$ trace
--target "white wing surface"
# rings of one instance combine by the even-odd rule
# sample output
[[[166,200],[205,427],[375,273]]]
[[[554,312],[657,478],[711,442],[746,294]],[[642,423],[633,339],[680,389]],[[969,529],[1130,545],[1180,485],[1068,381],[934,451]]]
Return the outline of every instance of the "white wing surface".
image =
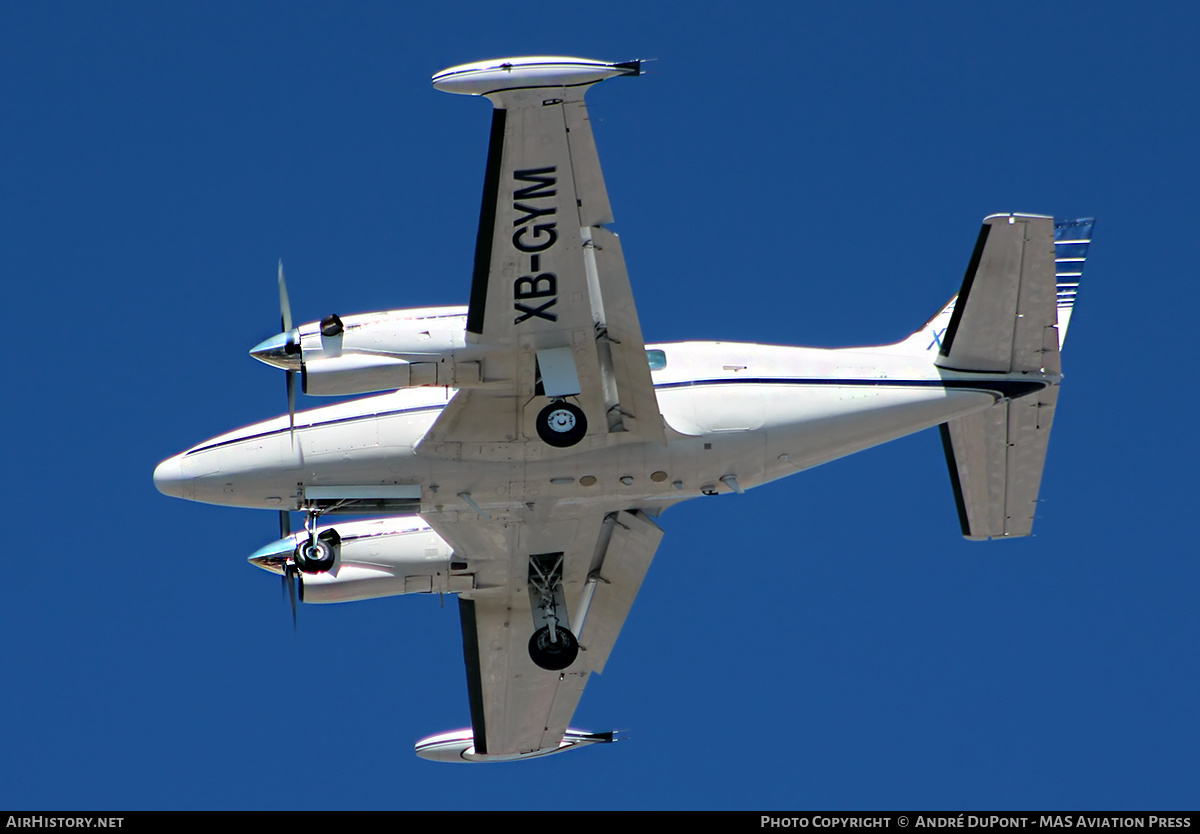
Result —
[[[626,511],[527,521],[459,520],[451,514],[426,516],[458,554],[468,553],[478,589],[459,598],[475,753],[491,756],[515,755],[558,747],[569,724],[590,674],[602,671],[663,534],[660,528],[640,511]],[[577,630],[581,650],[577,660],[561,673],[541,669],[530,660],[527,647],[533,628],[527,583],[530,554],[563,553],[563,582],[572,630]]]
[[[563,59],[526,59],[524,64],[456,68],[435,76],[435,86],[452,91],[488,95],[494,109],[467,325],[467,344],[477,346],[481,364],[481,385],[459,391],[420,446],[420,453],[456,457],[465,453],[484,459],[523,459],[529,446],[546,452],[535,431],[534,416],[554,398],[576,403],[586,416],[587,432],[581,448],[594,448],[628,440],[664,442],[664,431],[645,355],[644,343],[618,238],[604,226],[613,219],[583,96],[590,84],[614,75],[637,74],[638,64],[601,64]],[[560,73],[550,64],[556,60],[568,69]],[[533,60],[544,62],[540,71],[531,70]]]
[[[611,64],[570,58],[522,58],[454,67],[434,77],[435,86],[446,91],[487,96],[494,107],[466,331],[467,348],[480,362],[479,384],[460,389],[418,446],[417,453],[480,462],[476,472],[509,473],[499,487],[505,501],[475,503],[469,492],[455,493],[476,512],[430,507],[422,515],[470,566],[476,588],[459,596],[475,756],[508,757],[559,750],[590,673],[603,669],[663,534],[656,524],[637,508],[523,501],[511,485],[522,483],[525,460],[589,450],[629,441],[666,443],[620,242],[605,226],[613,220],[584,99],[588,87],[607,78],[640,73],[639,63]],[[550,563],[561,573],[553,583],[567,610],[559,624],[578,636],[579,654],[560,671],[549,671],[531,661],[529,643],[535,631],[534,597],[548,592],[532,581]],[[552,406],[559,410],[569,403],[584,418],[569,443],[545,441],[538,415]]]

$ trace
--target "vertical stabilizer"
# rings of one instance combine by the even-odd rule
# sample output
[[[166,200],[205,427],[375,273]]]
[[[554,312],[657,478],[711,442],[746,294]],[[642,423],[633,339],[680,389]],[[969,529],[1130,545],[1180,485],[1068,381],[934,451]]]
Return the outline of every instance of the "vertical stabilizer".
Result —
[[[898,344],[889,347],[889,352],[901,353],[915,355],[927,355],[930,362],[934,360],[941,348],[941,341],[945,334],[952,316],[958,296],[954,295],[937,314],[906,339]]]

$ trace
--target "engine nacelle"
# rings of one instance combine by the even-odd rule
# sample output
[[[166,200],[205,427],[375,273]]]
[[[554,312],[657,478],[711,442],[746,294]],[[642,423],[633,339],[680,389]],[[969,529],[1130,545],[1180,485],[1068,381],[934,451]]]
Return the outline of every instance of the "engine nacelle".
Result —
[[[317,528],[318,537],[330,530],[336,530],[339,540],[332,569],[323,572],[300,574],[300,599],[307,603],[329,603],[354,601],[415,593],[458,593],[474,589],[474,577],[465,561],[456,561],[449,545],[418,517],[397,517],[342,523]],[[248,559],[251,563],[270,572],[282,574],[300,546],[307,544],[308,533],[300,531],[261,548]]]
[[[409,387],[414,376],[412,369],[413,363],[392,356],[350,353],[327,358],[319,357],[304,361],[302,365],[302,389],[306,394],[318,396],[345,395],[365,393]],[[418,363],[420,368],[432,367],[435,371],[431,376],[436,380],[437,363]],[[418,372],[415,376],[419,379],[430,374]]]
[[[477,356],[464,357],[466,308],[459,306],[390,311],[341,317],[332,314],[319,322],[309,322],[265,341],[251,349],[251,355],[268,364],[301,374],[304,393],[319,396],[356,395],[408,387],[431,386],[465,387],[480,382],[480,363]]]
[[[429,386],[465,387],[480,382],[480,365],[479,361],[461,362],[453,354],[423,357],[421,361],[412,361],[388,355],[356,353],[344,353],[333,357],[319,356],[311,360],[306,359],[302,366],[302,389],[307,395],[322,396],[350,395],[392,390],[401,388]]]

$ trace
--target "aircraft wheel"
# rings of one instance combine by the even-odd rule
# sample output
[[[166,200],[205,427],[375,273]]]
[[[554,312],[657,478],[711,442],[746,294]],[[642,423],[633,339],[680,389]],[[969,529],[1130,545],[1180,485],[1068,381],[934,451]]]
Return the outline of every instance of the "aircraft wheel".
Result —
[[[536,428],[539,436],[546,444],[559,448],[565,448],[575,445],[582,440],[587,431],[587,421],[583,410],[574,404],[563,401],[557,401],[551,403],[541,410],[536,419]]]
[[[295,556],[296,566],[304,573],[315,573],[327,571],[333,567],[335,559],[334,550],[332,543],[319,537],[315,543],[304,542],[297,548]]]
[[[568,630],[556,627],[556,641],[551,643],[549,626],[544,626],[532,634],[529,644],[529,653],[532,661],[538,666],[549,671],[559,671],[567,668],[577,659],[579,647],[576,637]]]

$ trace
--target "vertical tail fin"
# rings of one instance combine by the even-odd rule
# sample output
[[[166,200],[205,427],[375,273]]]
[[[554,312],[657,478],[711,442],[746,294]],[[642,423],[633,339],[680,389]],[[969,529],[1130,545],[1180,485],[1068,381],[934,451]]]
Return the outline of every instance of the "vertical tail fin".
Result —
[[[947,331],[958,297],[956,293],[939,312],[924,325],[903,341],[888,349],[891,351],[915,355],[927,355],[930,361],[934,360],[941,349],[942,339]]]

